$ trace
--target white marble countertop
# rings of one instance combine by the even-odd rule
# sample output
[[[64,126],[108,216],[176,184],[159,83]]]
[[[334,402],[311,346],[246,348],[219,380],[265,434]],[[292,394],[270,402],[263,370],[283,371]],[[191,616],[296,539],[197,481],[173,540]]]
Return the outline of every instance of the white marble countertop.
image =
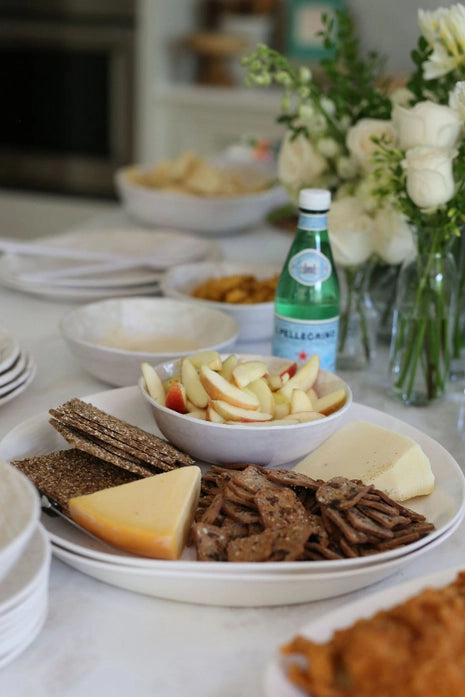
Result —
[[[265,665],[276,649],[294,635],[302,625],[332,609],[368,593],[445,568],[465,563],[465,527],[465,523],[446,542],[389,578],[366,589],[328,600],[300,605],[266,608],[213,607],[174,602],[129,592],[97,581],[54,559],[51,568],[48,618],[41,633],[31,646],[12,663],[0,671],[0,694],[13,697],[128,697],[257,697],[263,694],[261,685]],[[0,287],[1,322],[35,358],[38,368],[34,383],[20,396],[0,408],[0,439],[20,422],[76,396],[83,396],[111,388],[88,375],[69,352],[58,332],[58,320],[77,303],[51,301]],[[465,402],[462,384],[455,384],[448,397],[436,405],[421,409],[401,406],[387,395],[387,350],[384,346],[368,371],[343,374],[352,386],[355,401],[380,409],[419,428],[438,441],[465,467]],[[253,232],[219,240],[226,258],[282,263],[291,236],[264,228]],[[250,344],[238,350],[251,350]]]

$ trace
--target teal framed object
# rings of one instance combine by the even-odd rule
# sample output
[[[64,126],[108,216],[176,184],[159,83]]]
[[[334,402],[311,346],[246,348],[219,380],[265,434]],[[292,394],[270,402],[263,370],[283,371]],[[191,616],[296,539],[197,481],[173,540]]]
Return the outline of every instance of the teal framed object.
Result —
[[[286,40],[285,53],[290,59],[305,60],[309,62],[316,62],[321,59],[327,57],[328,53],[323,44],[322,38],[318,34],[323,28],[321,18],[323,14],[346,9],[346,0],[285,0],[286,15]]]

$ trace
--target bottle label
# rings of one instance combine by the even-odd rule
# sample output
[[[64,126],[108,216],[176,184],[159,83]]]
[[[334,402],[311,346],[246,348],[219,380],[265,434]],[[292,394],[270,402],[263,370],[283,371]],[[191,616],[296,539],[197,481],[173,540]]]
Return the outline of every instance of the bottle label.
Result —
[[[322,213],[305,213],[300,210],[298,221],[298,228],[306,230],[310,230],[319,231],[327,230],[328,224],[328,215],[326,212]]]
[[[329,260],[325,255],[318,251],[313,249],[305,249],[292,257],[289,262],[288,267],[289,274],[299,283],[306,286],[311,286],[325,281],[331,276],[332,270],[331,264]]]
[[[290,319],[275,313],[274,333],[272,345],[272,355],[287,358],[300,362],[306,362],[314,353],[320,357],[320,367],[333,373],[336,368],[336,361],[338,330],[339,316],[326,320],[311,321],[307,320]]]

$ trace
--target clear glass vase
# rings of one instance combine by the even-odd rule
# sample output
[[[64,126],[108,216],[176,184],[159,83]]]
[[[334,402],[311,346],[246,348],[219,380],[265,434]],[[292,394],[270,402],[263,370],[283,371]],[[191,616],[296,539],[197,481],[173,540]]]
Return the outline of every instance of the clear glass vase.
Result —
[[[379,314],[372,300],[370,293],[370,282],[373,266],[372,261],[368,261],[356,267],[339,267],[338,272],[340,283],[340,293],[341,301],[339,327],[337,362],[337,369],[346,370],[359,370],[369,365],[375,354]]]
[[[406,405],[423,406],[444,396],[447,390],[452,346],[452,335],[457,293],[457,279],[455,262],[453,256],[445,250],[436,251],[433,244],[429,252],[419,251],[416,257],[404,263],[399,274],[394,312],[390,356],[390,376],[392,393]]]
[[[453,239],[450,250],[454,258],[457,271],[457,291],[456,308],[453,319],[452,340],[452,347],[450,365],[450,376],[451,380],[462,380],[465,376],[465,229],[460,236]]]

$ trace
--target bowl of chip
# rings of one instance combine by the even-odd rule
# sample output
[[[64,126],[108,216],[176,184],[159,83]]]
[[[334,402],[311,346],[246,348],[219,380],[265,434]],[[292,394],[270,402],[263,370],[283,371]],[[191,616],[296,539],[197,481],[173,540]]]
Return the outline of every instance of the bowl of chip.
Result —
[[[264,220],[269,211],[288,200],[288,195],[269,169],[255,162],[233,162],[219,158],[210,160],[188,151],[175,160],[161,162],[152,166],[134,165],[118,169],[115,174],[115,185],[124,208],[134,220],[145,225],[169,227],[206,234],[230,233],[241,230],[259,223]]]
[[[267,466],[279,466],[302,458],[327,438],[340,426],[352,403],[352,393],[348,384],[337,375],[321,369],[316,355],[301,365],[284,358],[251,354],[193,354],[180,360],[170,361],[158,365],[144,364],[139,382],[141,394],[150,406],[158,428],[169,441],[199,461],[224,465],[235,463],[250,463]]]
[[[26,476],[8,462],[0,461],[0,584],[21,556],[35,531],[39,522],[40,510],[40,499],[36,489]]]
[[[280,271],[278,267],[271,265],[264,265],[235,262],[197,262],[178,265],[168,270],[161,278],[160,287],[163,295],[224,311],[236,320],[239,328],[239,340],[243,342],[268,340],[272,337],[273,329],[274,298],[276,286]]]
[[[89,373],[106,383],[117,386],[137,385],[141,364],[147,361],[154,364],[161,363],[199,351],[213,350],[226,351],[233,347],[238,336],[238,327],[236,321],[225,313],[209,307],[197,306],[176,299],[155,297],[130,297],[106,299],[81,306],[64,315],[59,324],[59,329],[71,352]]]

